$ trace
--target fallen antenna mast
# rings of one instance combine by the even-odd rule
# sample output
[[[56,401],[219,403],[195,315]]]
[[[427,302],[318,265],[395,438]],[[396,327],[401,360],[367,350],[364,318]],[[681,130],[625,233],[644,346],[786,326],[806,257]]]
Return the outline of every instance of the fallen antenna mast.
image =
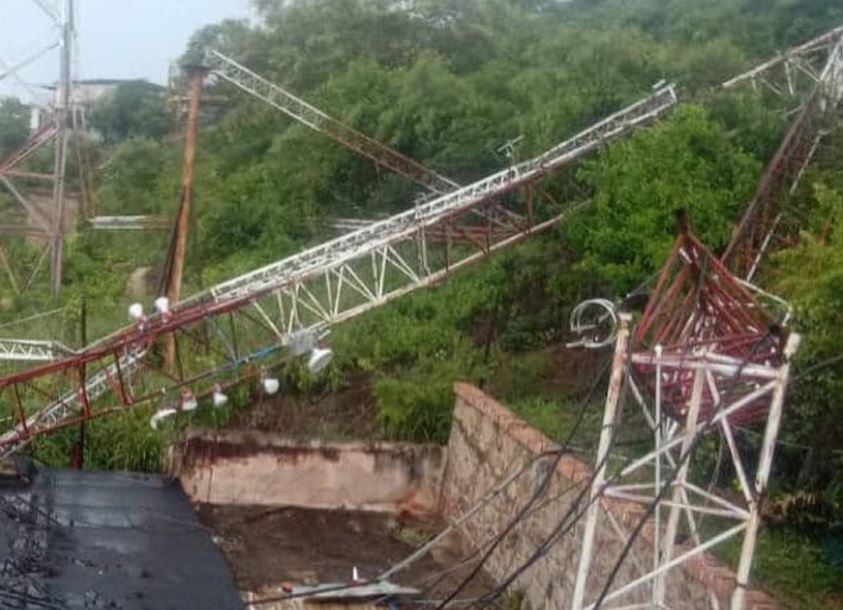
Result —
[[[0,437],[0,454],[11,453],[39,435],[138,404],[170,398],[182,388],[193,387],[197,397],[211,391],[222,376],[236,377],[244,367],[248,376],[253,362],[282,350],[293,334],[306,328],[318,336],[331,326],[381,306],[405,294],[443,280],[452,273],[556,224],[571,208],[533,208],[532,197],[502,197],[535,182],[637,128],[660,118],[678,102],[674,86],[666,86],[648,97],[612,115],[536,157],[393,216],[283,260],[218,285],[179,304],[165,314],[155,314],[96,343],[76,355],[0,379],[0,397],[18,421]],[[156,354],[165,336],[174,339],[178,369],[172,374],[164,370]],[[426,233],[432,229],[448,235],[461,235],[467,226],[481,237],[456,246],[448,240],[429,240]],[[178,356],[185,341],[205,356],[197,362],[185,362]],[[111,395],[114,406],[98,406],[94,400]],[[104,379],[91,388],[90,378]],[[125,369],[132,367],[131,384]]]

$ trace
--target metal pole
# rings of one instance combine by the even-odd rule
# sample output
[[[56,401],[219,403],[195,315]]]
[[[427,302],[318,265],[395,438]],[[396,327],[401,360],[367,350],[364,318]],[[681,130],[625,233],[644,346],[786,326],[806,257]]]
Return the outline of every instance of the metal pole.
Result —
[[[686,480],[690,462],[688,458],[682,459],[691,449],[696,433],[703,389],[706,377],[706,372],[705,368],[698,368],[695,373],[690,403],[686,421],[685,436],[682,443],[680,457],[681,462],[679,470],[673,484],[673,489],[671,493],[671,505],[661,551],[660,564],[668,564],[671,560],[677,534],[681,509],[678,507],[682,494],[682,487]],[[655,606],[659,608],[664,606],[666,594],[664,579],[660,578],[656,585],[656,595]]]
[[[662,482],[661,477],[661,463],[662,419],[661,386],[662,377],[661,360],[663,349],[662,345],[656,345],[654,349],[656,358],[655,378],[654,433],[655,456],[654,469],[654,498],[658,498],[661,491]],[[657,502],[654,513],[653,548],[653,571],[657,570],[660,562],[660,549],[661,505]],[[660,596],[660,592],[663,588],[663,578],[660,574],[653,582],[652,597],[653,607],[658,608],[657,604]]]
[[[798,348],[801,337],[795,333],[789,336],[784,352],[785,361],[781,368],[773,393],[771,406],[766,425],[755,483],[754,501],[749,505],[750,513],[744,538],[736,576],[736,587],[732,595],[731,610],[744,610],[745,593],[752,565],[760,521],[760,504],[769,479],[776,443],[781,422],[782,410],[789,377],[792,358]]]
[[[197,68],[192,68],[190,72],[190,100],[188,120],[185,141],[182,190],[176,225],[175,245],[172,264],[168,280],[168,296],[172,304],[178,303],[181,298],[181,293],[193,191],[192,186],[195,154],[199,120],[199,111],[204,79],[207,71]]]
[[[60,73],[57,92],[58,98],[54,116],[57,132],[55,139],[53,201],[53,208],[51,248],[51,292],[56,297],[61,289],[62,275],[63,243],[65,200],[65,180],[68,134],[68,113],[70,101],[71,79],[71,60],[73,27],[73,0],[65,0],[63,8],[62,19]]]
[[[182,285],[191,212],[193,190],[192,186],[201,97],[206,70],[193,66],[189,69],[190,83],[189,111],[185,139],[183,175],[181,198],[174,233],[174,240],[171,252],[172,256],[169,266],[169,274],[167,280],[167,295],[171,304],[176,305],[181,299]],[[172,373],[177,359],[175,335],[171,334],[165,340],[165,368]]]
[[[589,497],[590,503],[587,510],[580,560],[572,600],[572,610],[580,610],[583,606],[585,592],[592,558],[597,519],[600,503],[594,500],[604,487],[607,458],[613,438],[624,373],[628,364],[625,360],[630,331],[631,315],[625,313],[620,316],[619,327],[601,431],[595,463],[597,470],[592,481]]]
[[[88,305],[87,296],[83,295],[81,305],[80,328],[80,349],[84,349],[87,344],[87,339]],[[78,469],[83,471],[85,461],[86,429],[86,421],[84,420],[80,423],[78,440],[79,448],[79,460]],[[87,378],[87,372],[86,365],[83,363],[80,370],[81,372],[80,377],[82,397],[84,398],[86,416],[90,416],[90,408],[88,398],[87,389],[85,386]]]

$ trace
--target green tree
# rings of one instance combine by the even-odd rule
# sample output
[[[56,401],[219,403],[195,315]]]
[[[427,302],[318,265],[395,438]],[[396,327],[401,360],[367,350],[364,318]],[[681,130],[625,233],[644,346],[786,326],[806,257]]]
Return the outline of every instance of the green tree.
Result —
[[[805,338],[800,349],[798,370],[813,371],[796,385],[792,393],[791,423],[789,427],[794,440],[810,447],[799,466],[797,481],[800,485],[835,491],[843,503],[843,478],[840,455],[834,452],[841,447],[840,440],[843,436],[843,405],[837,398],[843,394],[843,364],[839,360],[843,343],[843,194],[817,183],[815,187],[814,206],[810,224],[803,233],[797,246],[783,251],[777,256],[776,287],[794,306],[799,329]]]
[[[736,218],[753,193],[760,168],[759,163],[731,143],[720,126],[699,107],[685,106],[668,120],[610,148],[597,159],[586,164],[579,174],[596,192],[593,203],[577,220],[565,226],[574,250],[580,253],[579,269],[604,279],[617,296],[629,291],[659,268],[665,259],[677,233],[673,213],[677,208],[685,208],[696,231],[706,243],[716,251],[726,245]]]
[[[165,146],[160,142],[147,137],[132,137],[121,142],[115,147],[109,160],[103,167],[100,176],[99,196],[103,213],[119,215],[148,214],[160,213],[168,209],[173,203],[178,191],[167,193],[163,186],[167,179],[175,180],[180,170],[176,148]]]
[[[120,83],[115,90],[98,100],[90,116],[90,124],[109,143],[115,143],[131,137],[142,137],[161,138],[169,131],[170,123],[166,106],[165,92],[162,87],[142,80]]]
[[[0,160],[5,159],[23,144],[29,133],[30,108],[16,98],[6,97],[0,100]]]

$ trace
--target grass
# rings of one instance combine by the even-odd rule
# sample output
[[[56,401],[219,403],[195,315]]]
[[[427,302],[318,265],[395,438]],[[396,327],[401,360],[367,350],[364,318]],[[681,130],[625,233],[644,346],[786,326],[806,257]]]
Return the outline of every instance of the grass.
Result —
[[[156,473],[162,470],[166,447],[179,437],[187,427],[217,427],[225,424],[229,419],[235,406],[230,405],[223,408],[212,408],[205,399],[200,402],[200,409],[190,414],[182,414],[168,420],[157,431],[151,428],[149,421],[155,409],[151,406],[137,407],[112,416],[88,421],[85,430],[85,469],[92,470],[126,471]],[[32,444],[32,455],[37,461],[49,467],[63,468],[68,466],[72,448],[79,438],[79,427],[72,427],[53,434],[40,437]]]
[[[764,530],[759,537],[752,574],[753,581],[795,610],[839,610],[843,605],[843,566],[835,567],[826,562],[825,551],[821,544],[803,536],[791,532]],[[740,540],[731,540],[714,549],[717,555],[734,568],[740,553]]]

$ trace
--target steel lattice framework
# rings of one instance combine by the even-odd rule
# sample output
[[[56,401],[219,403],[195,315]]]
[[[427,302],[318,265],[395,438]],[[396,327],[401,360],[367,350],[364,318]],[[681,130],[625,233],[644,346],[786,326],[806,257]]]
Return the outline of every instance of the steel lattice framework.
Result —
[[[330,137],[339,143],[437,194],[444,194],[459,188],[457,183],[431,170],[414,160],[343,123],[216,50],[207,50],[205,62],[213,74],[231,83],[242,90],[272,106],[299,122]]]
[[[42,233],[47,239],[41,253],[27,280],[20,282],[11,264],[3,265],[13,289],[17,292],[28,289],[49,253],[50,259],[52,293],[57,295],[61,285],[66,214],[66,171],[70,134],[79,117],[72,107],[71,53],[75,37],[73,0],[63,0],[61,10],[57,10],[49,3],[42,0],[33,0],[58,31],[58,39],[11,66],[0,60],[0,80],[10,77],[15,79],[28,90],[33,90],[19,75],[19,71],[55,49],[60,51],[59,72],[54,103],[47,109],[49,115],[44,125],[34,131],[20,149],[0,163],[0,182],[28,214],[28,222],[8,227],[3,233],[28,236]],[[26,162],[37,151],[48,146],[53,148],[53,168],[51,174],[26,170]],[[51,190],[51,205],[46,214],[34,204],[32,193],[38,183],[48,185]],[[0,255],[6,259],[2,244],[0,244]],[[26,186],[22,186],[15,181],[25,182]]]
[[[457,183],[399,152],[393,148],[366,135],[326,113],[218,51],[209,48],[206,52],[206,69],[213,75],[229,83],[311,129],[332,139],[349,150],[375,162],[379,166],[395,173],[425,188],[427,192],[419,197],[419,201],[429,201],[432,197],[452,192],[461,186]],[[339,230],[355,230],[374,223],[374,221],[338,221]],[[478,209],[473,212],[481,216],[486,212]],[[433,239],[437,233],[428,233],[428,238]]]
[[[89,218],[88,221],[92,228],[97,230],[112,231],[122,231],[153,230],[168,229],[172,228],[173,220],[167,216],[145,215],[140,215],[136,216],[98,216]]]
[[[90,406],[104,394],[113,394],[120,408],[152,399],[131,389],[137,384],[155,387],[156,396],[169,396],[173,390],[247,367],[256,357],[278,352],[301,328],[323,333],[327,328],[416,289],[440,281],[450,273],[554,224],[569,209],[534,197],[533,185],[550,172],[574,161],[633,128],[657,119],[678,101],[671,85],[597,124],[538,157],[461,188],[452,181],[347,126],[220,53],[208,52],[213,73],[345,146],[418,183],[439,196],[403,213],[382,221],[356,225],[351,233],[289,258],[221,284],[184,302],[166,316],[154,316],[140,326],[122,330],[76,354],[64,356],[53,341],[24,348],[26,341],[1,340],[0,350],[10,359],[56,359],[52,364],[0,380],[0,404],[15,412],[18,424],[0,438],[9,451],[36,435],[99,414]],[[808,115],[815,104],[823,111],[841,97],[840,39],[841,27],[725,83],[727,89],[743,82],[762,83],[777,94],[800,96],[805,82],[814,82],[813,93],[801,114]],[[180,364],[177,377],[161,371],[157,340],[166,334],[190,342],[209,356],[201,371],[192,373]],[[37,138],[54,137],[47,128]],[[780,156],[788,160],[796,155],[788,151]]]
[[[704,562],[707,550],[731,538],[742,537],[742,549],[735,579],[724,573],[724,581],[709,589],[709,607],[718,610],[722,601],[732,610],[747,608],[749,579],[760,520],[760,503],[768,483],[793,356],[800,338],[775,329],[776,314],[767,312],[739,279],[731,275],[691,233],[681,234],[640,324],[633,330],[629,313],[621,316],[608,392],[583,536],[583,543],[571,608],[575,610],[610,609],[667,609],[666,575],[688,562]],[[598,521],[611,518],[611,502],[639,503],[651,509],[652,518],[630,561],[626,582],[615,583],[602,600],[586,598]],[[718,432],[725,441],[740,487],[740,498],[721,497],[701,483],[694,484],[690,473],[697,446],[704,435]],[[610,477],[606,465],[618,432],[625,396],[639,407],[652,436],[652,449]],[[750,457],[737,447],[735,425],[763,420],[765,428],[760,452]],[[702,515],[715,516],[727,524],[712,534],[701,529],[698,520]],[[611,522],[623,543],[629,539],[632,523]]]
[[[0,342],[0,360],[20,361],[29,362],[41,362],[52,361],[67,355],[75,353],[72,349],[58,342],[46,340],[30,340],[2,339]]]
[[[748,83],[757,88],[760,84],[777,96],[786,100],[803,97],[797,115],[761,179],[756,193],[734,231],[732,239],[723,258],[741,276],[751,281],[782,222],[785,200],[796,190],[803,172],[814,156],[822,139],[827,133],[824,129],[843,98],[843,26],[796,48],[779,57],[725,83],[724,88],[730,89]]]
[[[783,98],[796,98],[802,92],[813,90],[814,86],[825,81],[830,58],[837,52],[843,35],[843,26],[831,30],[801,45],[795,47],[770,60],[759,65],[723,83],[723,89],[732,89],[748,83],[756,90],[763,89]]]
[[[389,302],[412,291],[430,285],[500,249],[553,226],[576,205],[559,206],[534,197],[529,186],[611,141],[664,116],[678,101],[674,86],[666,86],[644,99],[612,115],[535,158],[438,197],[433,200],[273,264],[218,285],[179,304],[166,314],[153,316],[100,341],[76,355],[49,364],[0,379],[0,403],[18,422],[0,438],[0,454],[14,451],[38,435],[150,400],[177,400],[178,391],[188,386],[199,397],[221,382],[222,386],[262,373],[255,363],[283,349],[295,334],[305,329],[319,335],[331,326]],[[162,365],[161,340],[170,336],[176,343],[178,373],[172,376]],[[195,352],[189,363],[178,356],[186,344]],[[428,239],[428,233],[438,234],[436,239]]]

